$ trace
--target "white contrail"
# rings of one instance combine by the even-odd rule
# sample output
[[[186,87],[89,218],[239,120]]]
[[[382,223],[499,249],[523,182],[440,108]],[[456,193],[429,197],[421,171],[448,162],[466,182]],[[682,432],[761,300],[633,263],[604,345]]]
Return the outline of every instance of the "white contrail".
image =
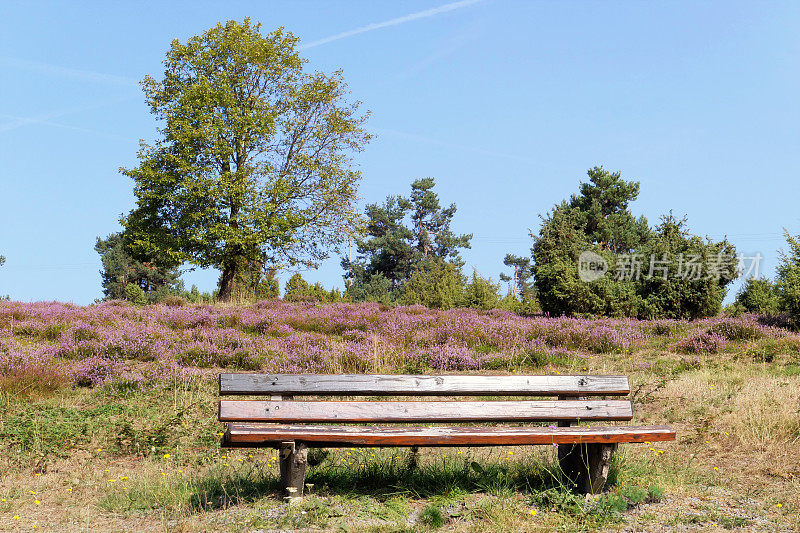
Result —
[[[103,137],[129,140],[129,137],[105,131],[71,125],[40,118],[34,123],[50,126],[97,135]],[[0,124],[0,131],[5,131],[6,126],[15,122],[18,123],[15,127],[19,127],[31,123],[31,118],[4,114],[0,114],[0,118],[7,119],[14,122],[4,124]]]
[[[21,69],[51,75],[55,75],[84,80],[128,86],[138,86],[138,80],[128,77],[109,74],[86,70],[63,67],[40,62],[12,58],[0,56],[0,65],[8,67]]]
[[[115,98],[87,105],[73,107],[25,118],[19,118],[0,125],[0,133],[10,131],[27,125],[44,123],[60,117],[82,112],[96,109],[123,102],[132,100],[139,97],[139,94]]]
[[[387,27],[395,26],[419,19],[431,17],[443,13],[459,9],[478,3],[483,0],[463,0],[450,3],[441,6],[399,17],[382,22],[369,24],[355,29],[337,34],[301,45],[299,49],[303,50],[356,35]]]

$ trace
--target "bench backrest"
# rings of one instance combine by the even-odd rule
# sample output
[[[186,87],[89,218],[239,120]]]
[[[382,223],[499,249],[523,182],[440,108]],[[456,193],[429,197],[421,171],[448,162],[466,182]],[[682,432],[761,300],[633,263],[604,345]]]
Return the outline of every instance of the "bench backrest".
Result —
[[[633,416],[631,402],[620,399],[585,399],[591,396],[626,396],[630,391],[627,377],[594,375],[564,376],[521,375],[499,376],[450,375],[438,376],[410,375],[328,375],[306,374],[220,374],[220,395],[270,395],[270,400],[252,401],[220,401],[220,421],[270,422],[283,423],[344,423],[385,422],[389,423],[541,421],[630,420]],[[484,396],[557,397],[559,400],[400,401],[295,401],[293,396]]]
[[[574,397],[595,396],[625,396],[631,393],[627,376],[592,375],[559,375],[555,376],[535,375],[485,376],[469,375],[447,375],[439,376],[417,375],[365,375],[353,374],[331,375],[307,374],[219,374],[220,395],[306,395],[317,396],[328,395],[359,396],[402,395],[415,396],[568,396]]]

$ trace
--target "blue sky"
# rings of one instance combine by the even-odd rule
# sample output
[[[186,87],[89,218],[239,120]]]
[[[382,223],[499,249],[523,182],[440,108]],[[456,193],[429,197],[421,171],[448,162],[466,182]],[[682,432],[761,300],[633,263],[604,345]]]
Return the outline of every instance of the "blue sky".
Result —
[[[59,2],[3,1],[0,14],[0,251],[8,260],[0,270],[0,293],[22,301],[58,300],[88,303],[101,296],[99,259],[93,248],[96,237],[119,230],[118,217],[133,207],[132,183],[118,173],[119,166],[134,166],[139,139],[153,140],[156,126],[136,82],[147,74],[159,76],[164,55],[172,39],[186,40],[221,21],[251,17],[268,31],[282,25],[299,37],[312,70],[342,69],[356,99],[372,112],[368,127],[377,137],[357,159],[363,173],[362,204],[408,191],[411,180],[432,175],[444,203],[456,202],[455,230],[474,233],[472,249],[465,252],[466,268],[497,279],[505,253],[529,254],[529,230],[539,228],[539,215],[576,190],[587,169],[598,164],[641,182],[641,195],[631,208],[654,222],[666,211],[688,216],[692,232],[717,238],[727,235],[741,252],[763,254],[762,271],[772,276],[783,241],[781,228],[800,233],[800,181],[800,3],[695,2],[547,2],[486,0],[458,2]],[[303,275],[328,286],[343,286],[338,257]],[[214,288],[218,273],[197,271],[183,277],[206,291]]]

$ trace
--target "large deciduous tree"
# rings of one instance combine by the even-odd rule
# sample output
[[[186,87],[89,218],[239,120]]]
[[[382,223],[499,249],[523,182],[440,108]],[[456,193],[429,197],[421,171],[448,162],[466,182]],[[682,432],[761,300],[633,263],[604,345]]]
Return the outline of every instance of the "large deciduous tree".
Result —
[[[282,28],[262,36],[259,25],[245,19],[241,24],[230,20],[182,43],[175,39],[165,57],[163,79],[147,76],[141,84],[152,113],[162,122],[161,137],[154,145],[142,144],[137,167],[121,171],[134,180],[138,207],[122,221],[138,248],[154,250],[168,258],[220,269],[220,299],[229,299],[242,270],[252,263],[312,265],[326,257],[329,250],[337,249],[358,215],[355,210],[360,173],[354,169],[352,155],[362,149],[370,137],[363,127],[367,115],[359,111],[359,103],[347,101],[348,88],[340,71],[329,74],[304,71],[305,60],[297,53],[297,38]]]

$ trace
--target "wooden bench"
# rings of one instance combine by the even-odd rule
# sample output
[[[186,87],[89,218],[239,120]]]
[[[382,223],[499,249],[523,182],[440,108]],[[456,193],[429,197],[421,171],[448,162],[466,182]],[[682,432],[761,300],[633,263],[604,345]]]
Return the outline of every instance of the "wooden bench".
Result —
[[[563,472],[579,493],[600,492],[605,484],[612,456],[618,443],[635,443],[675,440],[675,431],[665,426],[632,426],[576,427],[579,422],[610,421],[630,421],[633,416],[631,401],[619,398],[630,394],[627,376],[583,375],[555,376],[403,375],[221,374],[219,378],[220,395],[269,395],[269,400],[219,401],[219,421],[230,422],[222,440],[222,447],[269,447],[279,449],[281,483],[287,497],[301,496],[303,492],[308,448],[363,447],[437,447],[541,445],[558,445],[558,457]],[[378,396],[455,397],[459,399],[402,401],[390,400],[295,401],[296,396]],[[459,397],[548,397],[552,399],[470,400]],[[500,422],[540,424],[501,426],[487,424]],[[431,427],[431,423],[472,424],[468,425]],[[399,426],[408,423],[424,425]]]

